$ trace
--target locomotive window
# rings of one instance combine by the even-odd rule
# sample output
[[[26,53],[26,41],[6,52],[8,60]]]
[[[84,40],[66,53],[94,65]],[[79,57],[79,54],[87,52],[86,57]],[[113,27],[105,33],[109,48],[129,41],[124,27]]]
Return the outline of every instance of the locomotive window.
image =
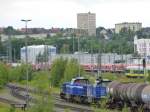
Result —
[[[76,82],[74,83],[83,84],[89,84],[89,81],[86,79],[78,79],[74,81]]]

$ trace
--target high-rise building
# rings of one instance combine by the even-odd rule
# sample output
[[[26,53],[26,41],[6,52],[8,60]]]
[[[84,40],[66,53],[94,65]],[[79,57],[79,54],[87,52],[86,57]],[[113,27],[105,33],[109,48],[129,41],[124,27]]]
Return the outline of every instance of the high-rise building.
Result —
[[[87,12],[89,13],[78,13],[77,16],[77,27],[78,29],[82,29],[86,31],[89,36],[96,36],[96,15],[97,14],[93,13]]]

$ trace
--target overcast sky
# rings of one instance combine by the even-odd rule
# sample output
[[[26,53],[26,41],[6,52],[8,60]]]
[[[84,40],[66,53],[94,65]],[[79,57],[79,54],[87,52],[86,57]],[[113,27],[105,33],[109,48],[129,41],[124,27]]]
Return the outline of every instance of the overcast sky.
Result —
[[[96,13],[96,26],[103,26],[107,28],[113,28],[115,27],[115,23],[126,22],[142,22],[144,27],[150,27],[150,0],[0,0],[0,27],[12,26],[16,28],[24,27],[24,23],[19,20],[24,19],[32,19],[28,26],[31,27],[43,27],[47,28],[56,27],[65,27],[63,28],[69,27],[76,28],[77,26],[76,14],[78,13],[85,12],[91,12]]]

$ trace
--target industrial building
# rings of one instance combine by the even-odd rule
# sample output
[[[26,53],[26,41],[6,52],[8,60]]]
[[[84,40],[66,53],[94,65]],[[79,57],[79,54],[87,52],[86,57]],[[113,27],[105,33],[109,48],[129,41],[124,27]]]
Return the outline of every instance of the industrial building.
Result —
[[[87,13],[78,13],[77,16],[77,29],[82,29],[86,31],[87,31],[89,36],[96,36],[96,14],[94,13],[89,12]]]
[[[136,31],[140,31],[142,28],[142,23],[137,22],[133,22],[129,23],[130,22],[123,22],[125,23],[121,23],[115,24],[115,33],[119,33],[124,27],[126,30],[130,30],[136,32]]]
[[[56,55],[56,47],[47,45],[34,45],[30,46],[27,46],[27,53],[28,63],[33,64],[37,64],[43,62],[50,62],[51,56]],[[26,63],[26,47],[22,47],[21,50],[21,61],[22,63]]]

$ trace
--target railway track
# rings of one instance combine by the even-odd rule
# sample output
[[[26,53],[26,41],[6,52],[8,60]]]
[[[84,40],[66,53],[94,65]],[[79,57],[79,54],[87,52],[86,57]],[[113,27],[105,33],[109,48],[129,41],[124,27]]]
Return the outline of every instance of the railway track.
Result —
[[[52,96],[54,99],[54,104],[55,108],[67,109],[65,108],[69,109],[74,112],[93,112],[93,111],[90,107],[83,105],[75,104],[67,102],[64,100],[60,99],[59,94],[52,94]],[[21,94],[22,91],[25,92],[27,91],[27,89],[24,87],[18,85],[12,84],[8,84],[6,85],[10,90],[11,88],[11,93],[14,97],[18,97],[17,98],[22,100],[26,100],[27,97],[23,94]],[[37,91],[39,90],[29,88],[29,90],[28,88],[29,93],[39,94],[50,95],[48,92]],[[37,101],[37,99],[31,97],[30,99],[29,97],[29,101],[33,103],[36,103]]]
[[[0,97],[0,102],[7,104],[8,104],[13,107],[18,108],[22,108],[20,109],[25,110],[26,106],[26,103],[23,103],[12,100],[8,99],[9,98]]]
[[[12,100],[2,97],[0,97],[0,102],[10,104],[10,105],[13,104],[19,104],[21,103],[13,100]]]
[[[5,86],[12,89],[16,89],[20,91],[27,91],[27,88],[26,87],[15,84],[11,83],[9,83]],[[40,94],[49,95],[51,94],[47,91],[43,91],[33,88],[35,89],[31,88],[28,88],[28,92],[35,94]]]
[[[75,105],[67,103],[63,103],[62,105],[62,102],[55,102],[55,104],[53,104],[57,107],[62,108],[67,108],[74,111],[81,112],[94,112],[94,110],[93,110],[88,107],[83,106],[79,105]]]

